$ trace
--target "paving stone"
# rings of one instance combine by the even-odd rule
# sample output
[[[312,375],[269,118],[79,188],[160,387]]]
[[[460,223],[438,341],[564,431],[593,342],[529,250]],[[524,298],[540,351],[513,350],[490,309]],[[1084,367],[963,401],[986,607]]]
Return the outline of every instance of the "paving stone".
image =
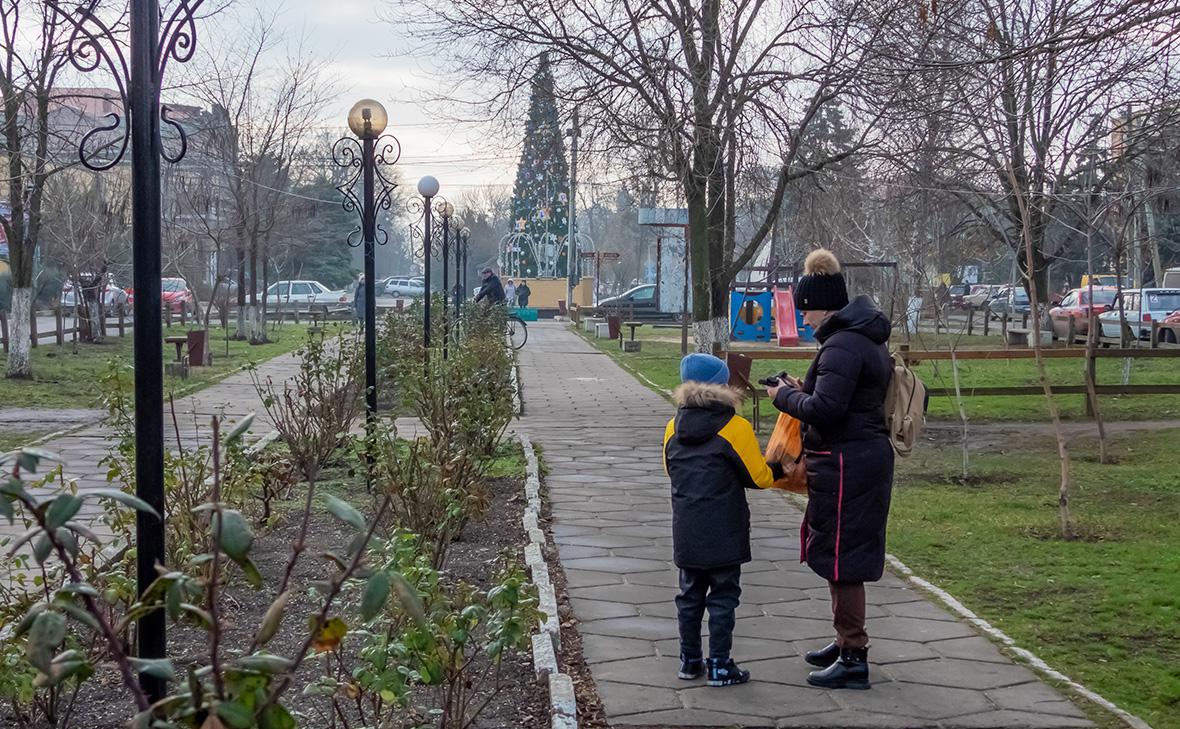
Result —
[[[599,663],[645,657],[654,657],[656,648],[651,641],[590,634],[582,635],[583,655],[588,663]]]
[[[611,715],[623,715],[684,708],[677,690],[608,681],[598,681],[596,685],[599,695],[605,704],[610,706]]]
[[[949,724],[959,727],[981,729],[1008,729],[1027,726],[1072,728],[1089,727],[1093,724],[1085,718],[1043,715],[1032,717],[1025,713],[1005,710],[1001,710],[965,716],[955,717]]]
[[[871,627],[874,636],[893,639],[914,640],[925,642],[960,637],[968,637],[977,635],[971,628],[964,624],[955,622],[933,621],[914,618],[884,617],[873,621]]]
[[[557,543],[558,552],[564,565],[571,569],[592,569],[589,566],[581,567],[570,563],[574,560],[578,560],[588,558],[602,558],[609,557],[610,553],[607,549],[599,547],[591,547],[563,544]]]
[[[818,586],[824,586],[823,580],[809,570],[805,572],[797,570],[776,570],[743,575],[742,582],[743,586],[766,586],[796,589],[812,589]]]
[[[846,709],[893,715],[908,715],[926,719],[940,720],[969,713],[990,711],[994,708],[982,692],[928,685],[906,683],[895,681],[875,684],[870,691],[845,691],[837,692],[836,700]]]
[[[862,712],[841,710],[839,711],[785,718],[778,721],[777,726],[781,729],[829,729],[833,727],[844,729],[922,729],[938,727],[939,723],[935,721],[920,719],[914,717],[884,714],[877,712]]]
[[[609,549],[648,546],[649,542],[642,538],[599,533],[562,537],[554,540],[559,544],[566,545],[607,548]]]
[[[666,603],[651,603],[637,606],[641,614],[672,618],[677,618],[677,609],[673,600],[669,599]],[[740,603],[735,613],[738,618],[749,617],[758,617],[764,615],[759,605],[748,603]],[[708,616],[706,611],[705,621],[707,624]]]
[[[888,606],[889,612],[896,616],[957,622],[957,618],[945,609],[925,601],[897,603]]]
[[[684,682],[678,679],[679,661],[677,656],[665,656],[661,657],[648,656],[595,664],[593,671],[596,681],[612,681],[622,683],[679,689],[684,686]]]
[[[575,616],[578,620],[583,622],[622,617],[635,617],[640,615],[638,607],[630,604],[597,600],[571,598],[571,605]]]
[[[679,637],[678,624],[676,620],[651,616],[636,616],[604,619],[581,623],[579,630],[584,634],[592,634],[644,639],[653,641]]]
[[[1036,680],[1036,676],[1028,669],[1011,663],[1007,664],[940,658],[931,660],[902,663],[890,668],[890,672],[897,680],[931,685],[984,690],[1014,685]]]
[[[769,718],[689,709],[657,711],[620,716],[608,715],[612,726],[669,727],[679,728],[684,727],[743,727],[747,729],[773,729],[775,722]]]
[[[738,618],[736,629],[747,635],[754,635],[774,640],[783,640],[788,641],[814,639],[828,639],[832,632],[831,620],[823,620],[770,616],[749,618]]]
[[[825,693],[806,688],[752,681],[743,685],[727,687],[723,691],[710,687],[690,688],[681,692],[681,697],[686,707],[728,714],[740,714],[766,717],[772,719],[798,714],[810,714],[819,711],[839,709],[838,705]]]
[[[567,586],[569,589],[617,584],[622,584],[623,578],[622,574],[586,570],[564,569]]]
[[[649,572],[631,573],[626,575],[626,582],[633,584],[650,585],[671,588],[674,594],[679,588],[679,571],[675,568],[659,570]]]
[[[976,661],[983,661],[1007,664],[1011,662],[991,641],[981,636],[968,637],[932,642],[927,645],[938,655],[949,658],[955,658]]]
[[[1000,709],[1051,714],[1076,718],[1084,718],[1084,712],[1053,689],[1039,681],[1030,683],[990,690],[985,693],[991,701]]]
[[[567,557],[566,547],[560,549],[563,563],[567,568],[622,573],[629,573],[648,572],[659,569],[666,564],[661,561],[625,557],[603,556],[588,556],[584,558]],[[592,549],[590,548],[572,547],[571,549]]]

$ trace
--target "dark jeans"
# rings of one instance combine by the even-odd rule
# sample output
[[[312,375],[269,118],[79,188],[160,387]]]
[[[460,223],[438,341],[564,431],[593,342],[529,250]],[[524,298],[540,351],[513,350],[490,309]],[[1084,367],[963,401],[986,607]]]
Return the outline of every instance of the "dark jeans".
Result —
[[[741,565],[706,570],[685,568],[680,569],[680,592],[674,601],[677,606],[682,655],[688,659],[702,659],[701,625],[706,606],[709,613],[709,639],[710,657],[724,661],[730,657],[736,609],[739,604]]]
[[[843,648],[856,649],[864,648],[868,645],[869,639],[866,629],[866,595],[863,583],[843,583],[829,582],[833,614],[833,624],[837,634],[837,644]]]

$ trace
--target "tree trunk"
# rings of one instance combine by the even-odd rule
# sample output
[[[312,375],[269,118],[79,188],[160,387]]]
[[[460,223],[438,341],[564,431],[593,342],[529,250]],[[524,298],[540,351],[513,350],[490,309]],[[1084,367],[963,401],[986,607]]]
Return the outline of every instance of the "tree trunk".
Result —
[[[12,315],[10,319],[9,338],[9,348],[6,377],[10,378],[31,379],[32,375],[30,355],[31,346],[30,335],[30,321],[33,297],[33,290],[30,286],[12,289],[11,301]]]
[[[237,284],[237,306],[236,329],[232,339],[240,341],[248,339],[246,323],[247,319],[246,302],[246,281],[245,256],[240,239],[237,251],[237,267],[238,271]]]
[[[91,301],[87,303],[88,315],[90,323],[90,333],[92,342],[100,344],[105,341],[104,332],[105,328],[103,318],[104,314],[98,301]]]

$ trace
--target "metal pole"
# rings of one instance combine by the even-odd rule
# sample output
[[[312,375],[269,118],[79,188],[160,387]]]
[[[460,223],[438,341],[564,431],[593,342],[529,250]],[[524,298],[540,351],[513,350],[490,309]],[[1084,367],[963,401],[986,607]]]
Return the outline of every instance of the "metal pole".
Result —
[[[449,322],[448,318],[449,274],[449,251],[448,253],[450,215],[446,213],[443,217],[442,263],[443,281],[442,279],[443,300],[442,318],[443,322],[443,348],[442,353],[444,362],[448,358]],[[448,209],[444,209],[445,214]]]
[[[573,303],[572,297],[577,273],[579,257],[576,235],[576,201],[578,150],[578,140],[580,133],[579,111],[576,106],[573,113],[573,126],[571,134],[571,171],[568,210],[568,219],[569,227],[567,239],[567,281],[566,304],[568,313]]]
[[[423,246],[424,262],[424,343],[426,362],[429,363],[429,350],[431,342],[431,242],[431,230],[433,197],[425,197],[424,226],[424,242]]]
[[[162,516],[165,512],[164,489],[163,345],[161,323],[161,220],[158,49],[159,8],[157,0],[132,0],[130,7],[131,62],[129,94],[133,165],[132,186],[133,281],[136,294],[134,304],[135,324],[133,332],[135,369],[136,494]],[[137,592],[141,596],[157,577],[156,565],[165,563],[165,533],[162,519],[143,512],[136,512]],[[137,657],[156,660],[166,656],[165,611],[155,611],[137,621]],[[153,704],[166,694],[164,680],[140,673],[141,685]]]
[[[365,362],[366,384],[366,424],[369,435],[372,436],[376,419],[377,405],[375,285],[375,242],[376,214],[374,198],[374,181],[376,161],[374,155],[375,142],[372,138],[362,139],[363,151],[363,213],[365,296]]]
[[[469,264],[468,260],[469,246],[469,235],[464,240],[463,252],[462,291],[465,300],[468,296],[468,276]]]
[[[456,232],[455,251],[454,308],[454,317],[456,328],[456,335],[458,335],[458,326],[461,315],[462,289],[460,284],[462,271],[461,257],[461,253],[463,241],[463,231],[461,230]]]

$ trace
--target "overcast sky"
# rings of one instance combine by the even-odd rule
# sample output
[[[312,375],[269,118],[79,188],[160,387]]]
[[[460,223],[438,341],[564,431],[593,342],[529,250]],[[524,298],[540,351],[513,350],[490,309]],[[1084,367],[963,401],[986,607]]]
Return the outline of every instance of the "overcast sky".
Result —
[[[279,24],[292,35],[305,34],[311,51],[332,59],[331,78],[345,88],[325,115],[325,124],[343,123],[353,102],[366,96],[384,103],[390,115],[389,131],[398,137],[403,149],[400,170],[403,184],[414,184],[421,175],[432,174],[439,179],[444,193],[457,196],[460,191],[487,184],[513,184],[520,139],[503,139],[487,127],[476,124],[462,124],[434,119],[414,100],[430,90],[449,89],[455,82],[444,70],[430,70],[429,65],[401,55],[413,46],[410,39],[399,33],[399,27],[377,17],[380,0],[254,0],[262,8],[282,8]]]

